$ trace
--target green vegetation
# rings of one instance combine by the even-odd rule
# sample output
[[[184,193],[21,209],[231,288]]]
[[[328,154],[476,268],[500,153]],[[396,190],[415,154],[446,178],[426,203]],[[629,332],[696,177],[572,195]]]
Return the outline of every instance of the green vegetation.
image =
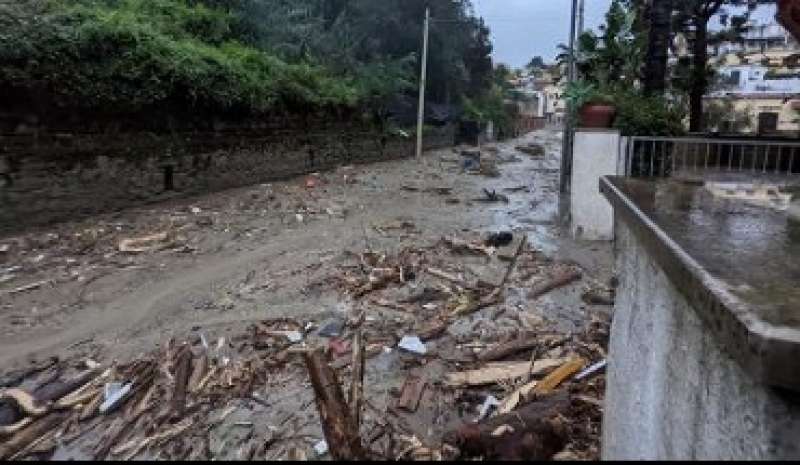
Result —
[[[0,90],[21,100],[44,101],[56,107],[130,113],[153,109],[183,112],[200,111],[254,114],[281,111],[312,111],[344,107],[366,109],[379,119],[385,117],[389,99],[414,87],[424,1],[306,0],[22,0],[0,5]],[[462,96],[480,97],[491,70],[488,29],[469,14],[470,1],[464,0],[435,9],[434,13],[465,20],[456,33],[442,29],[432,31],[431,60],[431,98],[458,100]]]
[[[577,43],[576,66],[580,79],[567,88],[565,95],[575,111],[587,103],[611,103],[617,108],[617,114],[614,125],[625,135],[648,135],[671,136],[685,133],[683,121],[686,115],[678,97],[668,97],[656,94],[647,96],[642,88],[643,74],[647,48],[646,30],[641,27],[640,8],[633,8],[623,0],[613,0],[599,34],[589,31],[581,35]],[[563,53],[559,58],[562,63],[567,59]]]

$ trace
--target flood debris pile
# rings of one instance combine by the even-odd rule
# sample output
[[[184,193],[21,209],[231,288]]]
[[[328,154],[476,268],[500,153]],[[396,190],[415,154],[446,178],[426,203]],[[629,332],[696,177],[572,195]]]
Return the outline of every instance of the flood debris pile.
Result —
[[[488,459],[598,459],[608,317],[598,313],[586,327],[572,333],[557,331],[542,317],[506,304],[506,291],[525,289],[532,304],[542,295],[582,279],[582,273],[572,264],[556,262],[531,249],[521,234],[491,233],[483,237],[445,237],[426,247],[407,246],[394,252],[352,252],[329,279],[349,304],[347,313],[313,319],[273,319],[208,339],[211,329],[200,329],[184,341],[172,340],[133,360],[101,364],[90,360],[51,360],[32,369],[0,378],[0,459],[53,458],[136,459],[310,459],[327,456],[337,459],[426,460],[479,458]]]

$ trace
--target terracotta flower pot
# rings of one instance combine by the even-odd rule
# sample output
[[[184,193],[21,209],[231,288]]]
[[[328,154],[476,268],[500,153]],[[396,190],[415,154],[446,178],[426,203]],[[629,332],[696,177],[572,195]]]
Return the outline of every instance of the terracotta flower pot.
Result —
[[[616,107],[608,104],[600,104],[590,103],[585,105],[579,110],[580,122],[580,127],[587,128],[611,128],[613,124],[616,114]]]

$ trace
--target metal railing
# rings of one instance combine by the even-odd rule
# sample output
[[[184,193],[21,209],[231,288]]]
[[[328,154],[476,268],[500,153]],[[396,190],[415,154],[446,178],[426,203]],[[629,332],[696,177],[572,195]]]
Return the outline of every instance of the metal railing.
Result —
[[[681,138],[661,137],[631,137],[623,140],[620,153],[620,161],[624,167],[624,172],[627,176],[644,177],[664,177],[687,173],[714,172],[722,173],[731,172],[748,172],[756,175],[761,174],[800,175],[800,142],[686,137]]]

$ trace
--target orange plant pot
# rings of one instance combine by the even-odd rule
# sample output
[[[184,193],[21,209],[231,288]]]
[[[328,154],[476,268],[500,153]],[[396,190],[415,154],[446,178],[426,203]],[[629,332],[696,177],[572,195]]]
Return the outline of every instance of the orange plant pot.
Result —
[[[580,127],[587,128],[612,128],[617,113],[616,109],[613,105],[601,104],[590,104],[583,105],[579,112],[580,122]]]

